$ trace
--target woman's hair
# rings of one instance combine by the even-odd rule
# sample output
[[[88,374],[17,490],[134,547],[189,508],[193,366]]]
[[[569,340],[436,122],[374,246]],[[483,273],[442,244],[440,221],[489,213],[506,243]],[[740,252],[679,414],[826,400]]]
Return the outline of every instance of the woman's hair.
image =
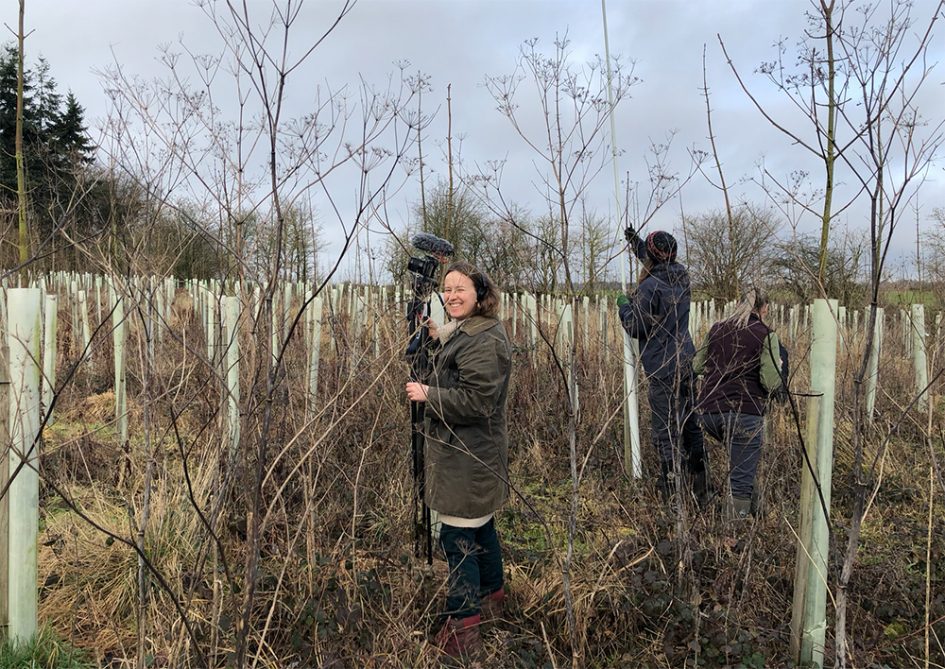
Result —
[[[769,299],[767,293],[762,289],[750,283],[747,288],[743,291],[740,302],[736,306],[730,319],[735,322],[740,326],[746,325],[752,312],[758,314],[763,307],[769,303]]]
[[[457,272],[471,279],[477,294],[477,303],[474,314],[492,318],[497,317],[500,303],[500,294],[498,288],[487,274],[469,262],[463,261],[457,261],[447,267],[444,277],[453,272]]]

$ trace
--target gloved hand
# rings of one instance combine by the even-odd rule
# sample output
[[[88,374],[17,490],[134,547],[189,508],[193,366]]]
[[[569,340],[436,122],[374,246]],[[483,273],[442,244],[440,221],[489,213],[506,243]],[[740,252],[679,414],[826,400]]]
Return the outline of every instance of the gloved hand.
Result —
[[[630,298],[625,294],[622,293],[617,296],[616,303],[619,308],[624,306],[630,304]]]
[[[630,245],[636,245],[642,240],[638,233],[635,229],[632,224],[625,229],[624,234],[625,238]]]

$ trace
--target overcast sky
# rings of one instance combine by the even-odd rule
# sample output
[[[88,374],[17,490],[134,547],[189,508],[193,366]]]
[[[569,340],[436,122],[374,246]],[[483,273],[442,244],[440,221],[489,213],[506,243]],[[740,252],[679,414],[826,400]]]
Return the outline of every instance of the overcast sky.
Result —
[[[720,157],[737,198],[765,205],[764,193],[744,180],[757,176],[760,161],[777,176],[796,170],[818,171],[817,162],[768,125],[742,92],[723,59],[716,34],[720,35],[746,82],[773,112],[793,123],[786,101],[754,69],[775,56],[774,44],[784,37],[792,47],[804,29],[808,0],[612,0],[607,5],[611,54],[633,61],[640,82],[619,109],[617,131],[620,173],[644,179],[646,146],[675,132],[672,168],[683,175],[689,170],[688,148],[708,149],[704,102],[701,96],[704,45]],[[306,75],[335,87],[358,84],[359,77],[381,86],[402,60],[429,75],[432,91],[425,94],[427,111],[440,108],[423,141],[430,169],[444,176],[445,101],[447,84],[452,84],[454,137],[462,138],[462,164],[467,171],[494,159],[506,160],[506,188],[512,198],[538,211],[540,207],[533,155],[513,131],[482,84],[487,76],[513,73],[523,40],[535,38],[549,50],[556,36],[568,34],[572,60],[577,65],[603,52],[601,5],[597,0],[361,0],[314,55]],[[127,73],[150,77],[166,75],[158,45],[182,43],[194,52],[216,52],[220,45],[204,13],[188,0],[27,0],[28,55],[45,57],[61,89],[75,92],[94,130],[109,110],[100,73],[118,61]],[[698,175],[652,225],[671,229],[677,226],[681,208],[689,215],[723,207],[721,195]],[[919,197],[919,220],[925,222],[934,207],[945,207],[945,160],[939,159]],[[342,3],[331,0],[310,1],[300,18],[297,35],[321,34]],[[945,66],[936,67],[921,97],[922,111],[937,122],[945,115]],[[604,215],[613,210],[613,176],[607,168],[592,189],[595,210]],[[389,209],[391,218],[403,220],[418,197],[416,185],[407,185]],[[916,213],[896,241],[899,263],[914,244]],[[303,115],[308,96],[294,88],[288,97],[292,114]],[[0,18],[10,29],[16,26],[16,3],[9,0],[0,7]],[[854,230],[865,229],[861,210],[852,210],[839,221]],[[916,0],[915,16],[925,22],[936,2]],[[933,39],[933,61],[943,60],[945,37]],[[249,0],[252,9],[269,7],[269,0]],[[802,225],[802,231],[813,231],[817,223],[812,218]],[[329,243],[335,233],[330,225],[325,227]],[[794,123],[810,139],[810,128]]]

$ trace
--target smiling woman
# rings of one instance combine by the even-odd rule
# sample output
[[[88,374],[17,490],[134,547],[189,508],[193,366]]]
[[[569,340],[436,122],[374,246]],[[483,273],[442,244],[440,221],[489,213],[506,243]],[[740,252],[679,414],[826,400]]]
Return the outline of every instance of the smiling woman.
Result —
[[[406,391],[411,401],[426,401],[425,444],[426,505],[438,512],[441,521],[440,540],[450,569],[446,609],[437,645],[449,655],[464,655],[476,650],[481,644],[479,626],[483,618],[497,616],[505,595],[502,557],[493,515],[508,497],[508,448],[506,406],[511,366],[511,347],[503,324],[497,319],[499,292],[488,276],[471,264],[461,261],[448,267],[444,281],[443,299],[452,322],[444,327],[429,326],[436,349],[428,384],[407,383]]]
[[[474,313],[478,305],[476,290],[475,286],[471,278],[458,272],[454,272],[446,276],[443,289],[443,298],[445,306],[450,317],[455,320],[464,320]]]
[[[461,261],[453,264],[447,269],[443,290],[443,299],[448,313],[453,320],[461,321],[474,315],[479,315],[491,318],[496,318],[499,302],[499,293],[489,277],[470,263]]]

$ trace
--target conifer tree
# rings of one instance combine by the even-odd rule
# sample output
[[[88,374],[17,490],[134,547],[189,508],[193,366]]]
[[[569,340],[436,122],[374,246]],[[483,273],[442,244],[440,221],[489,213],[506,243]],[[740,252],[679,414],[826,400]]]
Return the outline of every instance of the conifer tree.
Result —
[[[100,207],[95,189],[82,188],[82,198],[76,198],[80,183],[88,183],[93,160],[94,145],[89,139],[82,106],[71,92],[63,96],[50,72],[49,64],[41,57],[33,67],[24,66],[22,150],[33,237],[45,240],[66,217],[87,227],[96,225],[88,218]],[[17,196],[17,179],[15,153],[18,51],[11,45],[0,49],[0,206],[11,210]],[[66,207],[70,208],[69,216],[64,216]]]

